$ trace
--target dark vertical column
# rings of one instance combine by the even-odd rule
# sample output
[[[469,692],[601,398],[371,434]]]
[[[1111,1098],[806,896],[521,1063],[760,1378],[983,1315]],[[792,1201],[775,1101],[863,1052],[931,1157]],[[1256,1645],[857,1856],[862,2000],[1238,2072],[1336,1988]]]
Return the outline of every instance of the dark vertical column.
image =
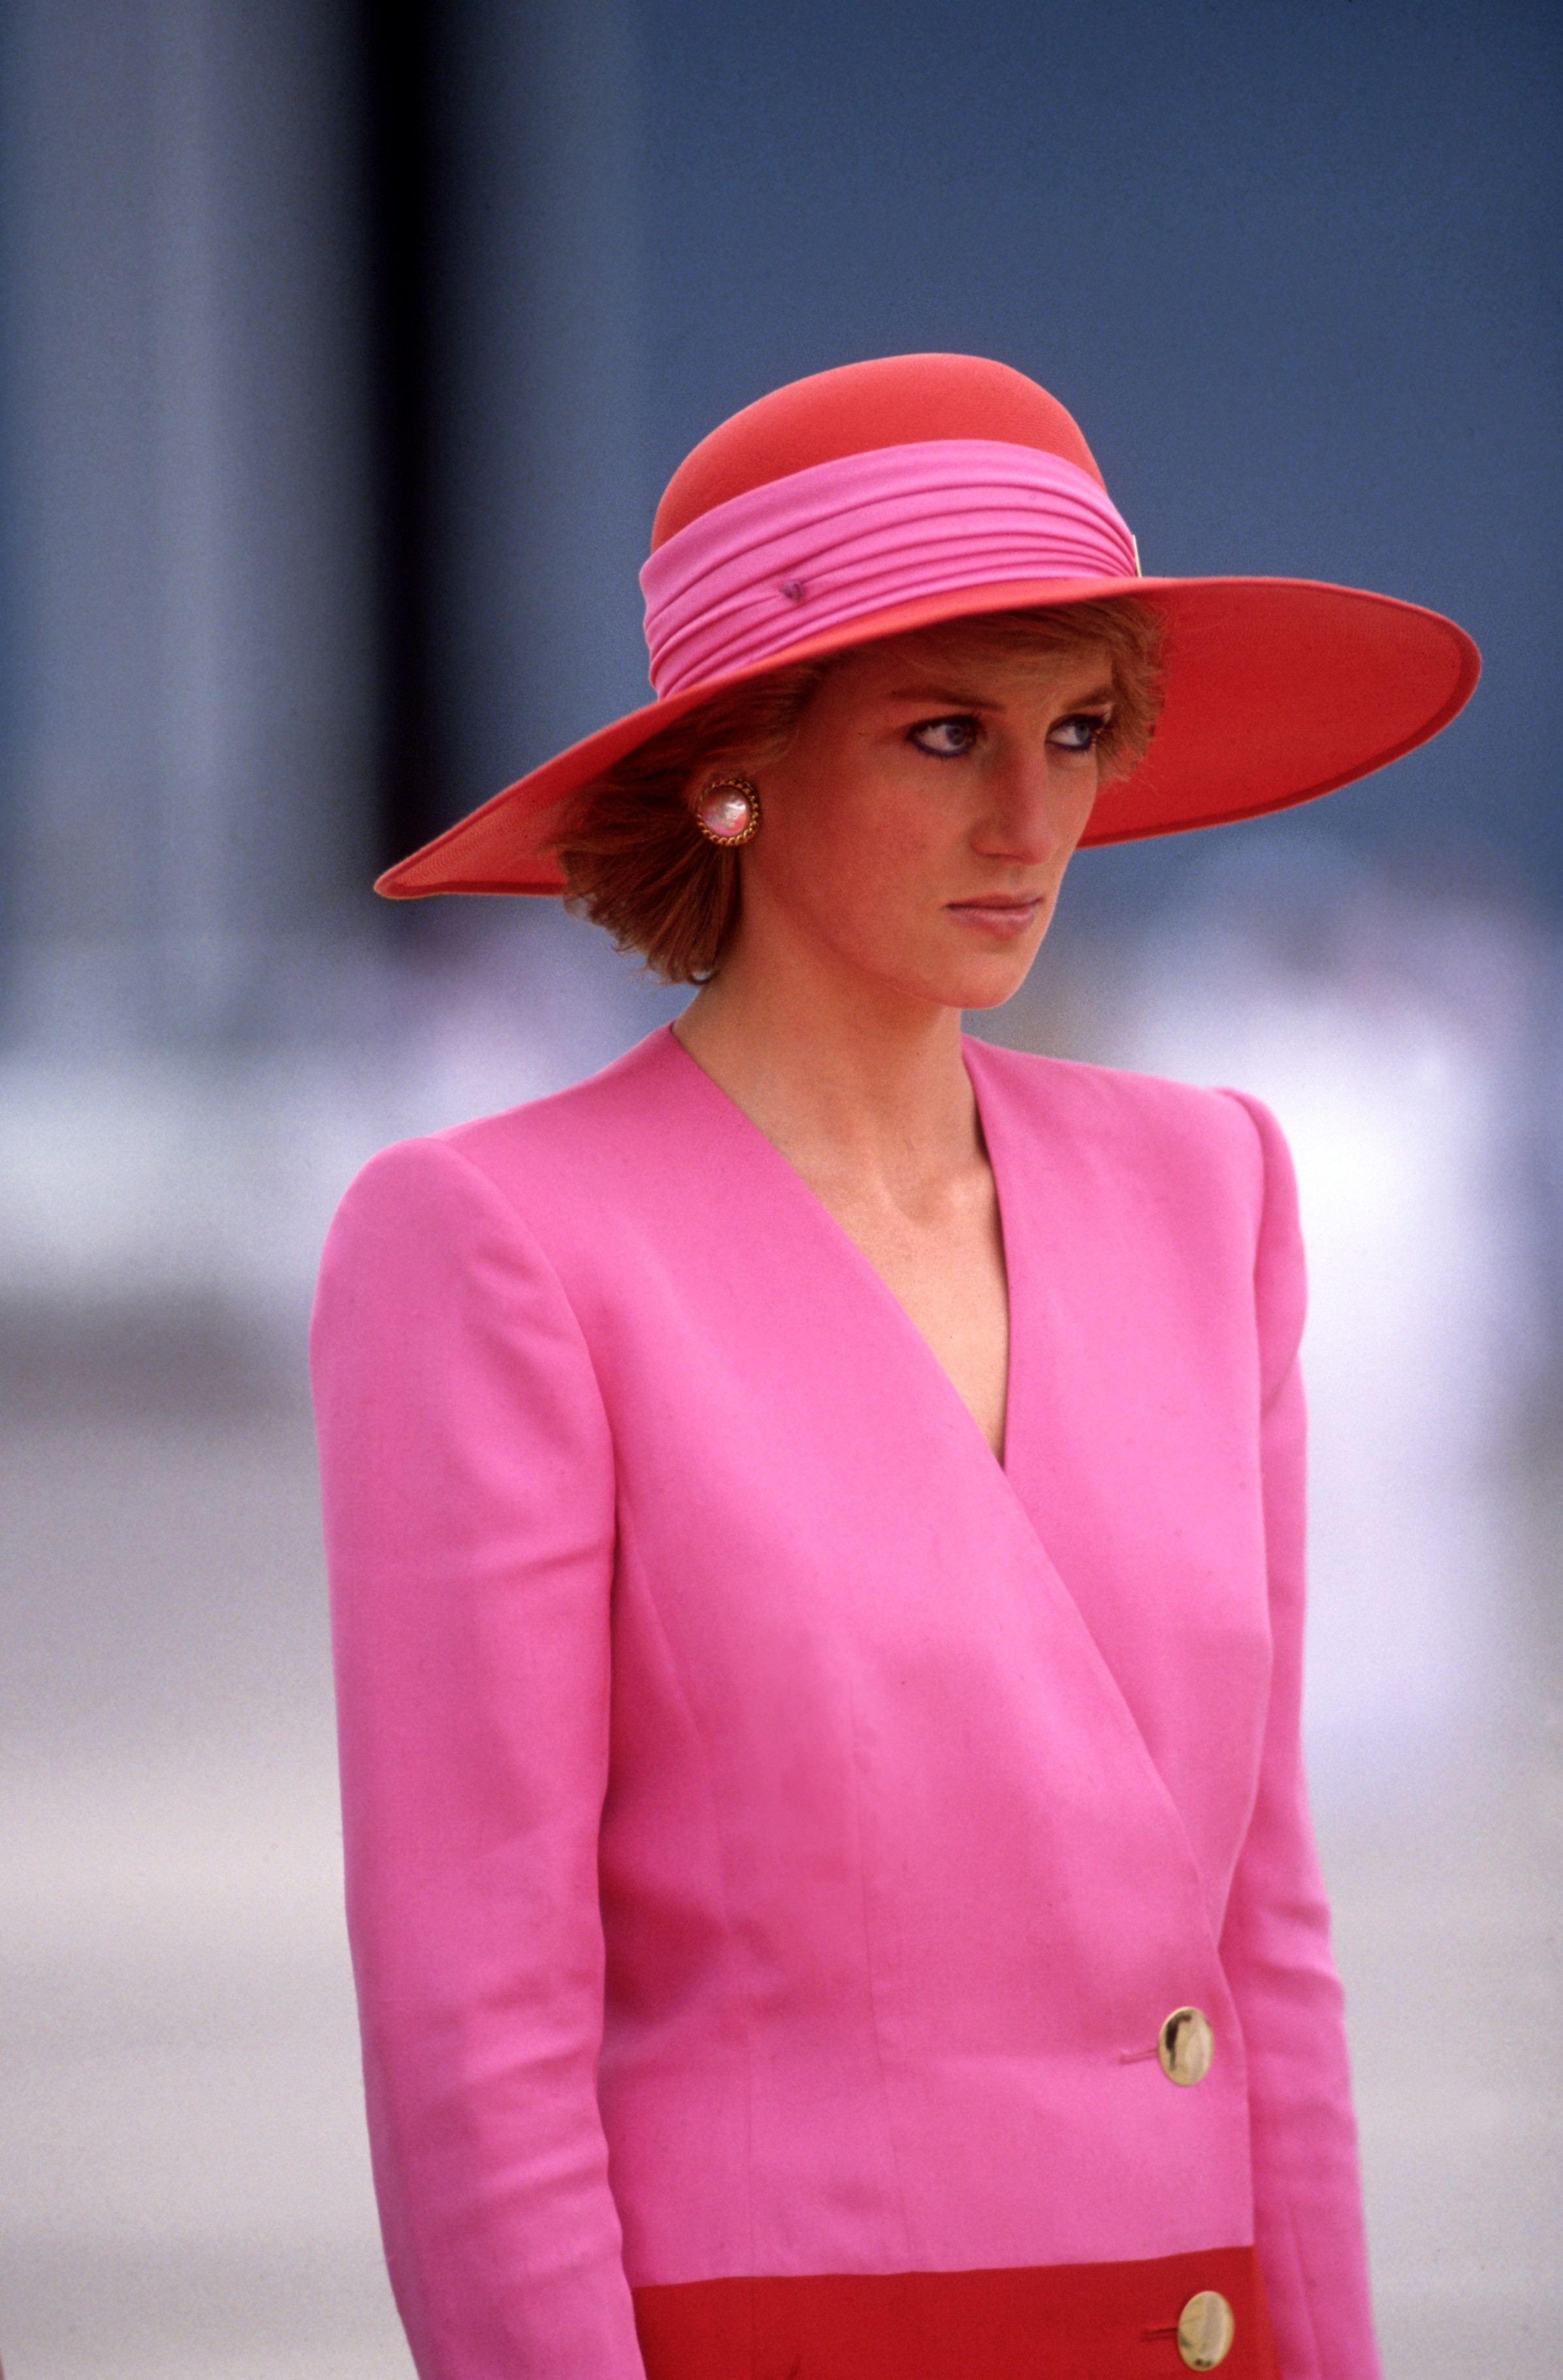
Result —
[[[365,294],[372,400],[370,464],[374,498],[377,737],[374,865],[381,868],[426,839],[439,820],[442,760],[430,662],[434,615],[432,480],[436,443],[434,312],[443,258],[440,139],[442,41],[459,12],[418,0],[360,0],[354,16],[361,89],[366,219]]]
[[[444,14],[435,137],[440,268],[429,317],[430,419],[436,425],[430,544],[437,604],[430,658],[441,723],[440,822],[618,711],[648,698],[636,574],[645,554],[651,505],[642,451],[644,349],[639,241],[640,85],[636,13],[629,0],[573,0],[571,6],[522,6],[471,0]]]

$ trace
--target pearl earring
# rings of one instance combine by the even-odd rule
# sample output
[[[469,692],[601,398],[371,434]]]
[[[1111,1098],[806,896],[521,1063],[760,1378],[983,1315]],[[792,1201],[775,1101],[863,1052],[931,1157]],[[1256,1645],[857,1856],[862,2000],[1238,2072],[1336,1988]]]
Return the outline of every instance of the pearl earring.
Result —
[[[760,826],[760,806],[757,787],[746,777],[733,776],[710,781],[702,789],[695,806],[695,818],[702,834],[719,846],[733,849],[750,842]]]

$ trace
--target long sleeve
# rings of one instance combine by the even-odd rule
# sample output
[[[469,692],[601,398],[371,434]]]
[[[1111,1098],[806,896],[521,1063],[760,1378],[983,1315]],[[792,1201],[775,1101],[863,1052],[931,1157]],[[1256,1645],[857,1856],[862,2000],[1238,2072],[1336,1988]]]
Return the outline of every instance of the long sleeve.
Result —
[[[1262,1463],[1273,1648],[1269,1713],[1256,1802],[1230,1892],[1221,1947],[1244,2034],[1249,2070],[1257,2243],[1284,2380],[1376,2380],[1356,2138],[1343,2022],[1343,1998],[1330,1951],[1328,1911],[1308,1815],[1301,1732],[1303,1636],[1306,1423],[1298,1356],[1306,1298],[1295,1185],[1288,1150],[1274,1120],[1256,1100],[1243,1099],[1259,1133],[1265,1161],[1265,1203],[1255,1269],[1262,1380]]]
[[[359,2001],[373,2165],[392,2281],[421,2380],[644,2380],[595,2090],[604,1989],[597,1848],[609,1756],[609,1610],[615,1524],[612,1447],[588,1353],[557,1279],[510,1206],[483,1172],[445,1143],[421,1141],[377,1158],[349,1191],[326,1245],[311,1340],[337,1682],[349,1930]]]

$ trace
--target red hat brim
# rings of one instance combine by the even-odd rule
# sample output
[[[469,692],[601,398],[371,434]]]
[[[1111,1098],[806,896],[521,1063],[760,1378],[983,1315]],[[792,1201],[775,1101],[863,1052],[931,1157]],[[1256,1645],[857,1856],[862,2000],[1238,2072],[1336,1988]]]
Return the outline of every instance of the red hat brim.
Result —
[[[509,786],[379,878],[376,891],[398,900],[447,892],[557,894],[563,879],[547,846],[570,798],[598,774],[727,687],[818,656],[962,616],[1133,595],[1157,610],[1166,629],[1166,699],[1148,754],[1133,773],[1103,789],[1082,842],[1100,845],[1230,822],[1290,808],[1363,777],[1431,738],[1460,710],[1477,683],[1481,662],[1472,640],[1450,620],[1420,606],[1358,589],[1286,578],[1219,577],[1026,582],[972,587],[918,600],[842,624],[749,667],[686,688],[613,722]]]

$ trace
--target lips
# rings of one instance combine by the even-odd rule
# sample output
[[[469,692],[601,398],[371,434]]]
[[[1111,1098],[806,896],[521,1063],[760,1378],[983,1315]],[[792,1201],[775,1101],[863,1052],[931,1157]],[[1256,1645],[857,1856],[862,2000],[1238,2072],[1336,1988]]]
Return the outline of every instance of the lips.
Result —
[[[995,933],[1019,934],[1033,923],[1041,906],[1041,895],[1022,899],[981,899],[946,904],[946,913],[953,917]]]

